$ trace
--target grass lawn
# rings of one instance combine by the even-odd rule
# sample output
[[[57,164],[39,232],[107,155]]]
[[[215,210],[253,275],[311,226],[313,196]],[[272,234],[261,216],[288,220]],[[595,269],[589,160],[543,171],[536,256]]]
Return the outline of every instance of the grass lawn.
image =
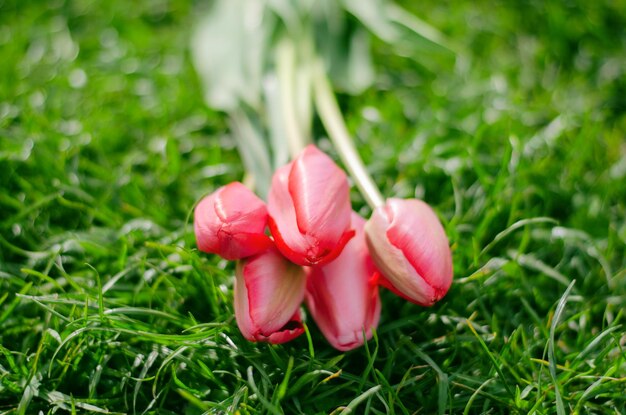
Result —
[[[191,217],[194,204],[204,195],[245,174],[224,114],[206,107],[188,49],[191,29],[204,6],[185,1],[0,0],[0,414],[106,413],[127,414],[312,414],[317,413],[462,414],[619,414],[626,413],[626,9],[625,1],[404,2],[414,13],[442,31],[461,53],[455,62],[421,62],[394,54],[378,39],[372,43],[377,78],[374,86],[357,96],[339,95],[342,110],[361,154],[385,196],[422,198],[433,206],[442,219],[452,245],[455,280],[446,298],[432,308],[421,308],[384,291],[382,317],[375,338],[362,348],[343,354],[327,344],[311,319],[307,320],[310,333],[282,346],[247,342],[238,331],[231,306],[234,265],[196,250]],[[317,121],[318,145],[337,158]],[[366,217],[371,212],[355,189],[352,203]]]

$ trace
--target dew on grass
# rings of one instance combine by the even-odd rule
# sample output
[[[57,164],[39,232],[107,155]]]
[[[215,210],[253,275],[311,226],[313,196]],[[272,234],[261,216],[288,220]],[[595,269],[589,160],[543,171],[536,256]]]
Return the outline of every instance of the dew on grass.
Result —
[[[212,165],[203,167],[200,172],[200,177],[206,179],[216,177],[227,173],[232,169],[228,165],[224,164],[218,164],[216,165]]]
[[[102,31],[99,38],[102,49],[99,54],[99,58],[102,63],[109,64],[117,62],[127,54],[127,47],[120,41],[118,33],[116,29],[109,27]]]
[[[17,160],[24,161],[28,160],[30,158],[32,151],[34,147],[34,142],[31,138],[27,138],[21,143],[21,147],[19,151],[15,152],[13,158]],[[24,197],[24,193],[19,193]]]
[[[626,176],[626,155],[622,155],[609,169],[609,174],[611,178],[617,180],[624,179]]]
[[[52,62],[67,61],[71,61],[75,60],[79,52],[79,46],[74,42],[67,26],[67,22],[62,17],[55,20],[52,30],[56,32],[52,35],[51,44],[51,54],[50,58]]]
[[[143,78],[136,81],[134,87],[134,91],[136,95],[141,96],[149,96],[154,95],[156,89],[153,81],[147,78]]]
[[[161,67],[160,66],[162,74],[171,75],[177,75],[181,73],[183,66],[182,58],[177,55],[168,55],[164,57]]]
[[[117,46],[119,42],[119,37],[118,33],[116,29],[112,27],[108,27],[101,32],[99,38],[101,46],[105,48],[112,48]]]
[[[602,83],[607,84],[613,82],[619,78],[619,77],[623,77],[626,71],[624,69],[624,62],[616,58],[610,58],[605,61],[602,65],[599,72],[599,78]]]
[[[69,139],[67,138],[63,138],[59,143],[59,151],[63,153],[64,152],[65,152],[71,148],[71,143]]]
[[[46,101],[46,96],[44,92],[40,90],[38,90],[34,92],[29,96],[29,102],[32,108],[42,108],[44,105]]]
[[[149,142],[148,147],[151,152],[158,154],[164,155],[166,151],[167,145],[167,138],[165,137],[160,136],[152,138]]]
[[[145,282],[149,283],[153,280],[157,273],[157,271],[156,270],[151,268],[145,271],[142,276]]]
[[[15,105],[11,104],[7,102],[4,102],[0,103],[0,120],[3,120],[7,118],[10,119],[16,118],[20,113],[20,109]]]
[[[125,74],[131,74],[135,73],[139,70],[140,66],[140,61],[136,58],[132,57],[123,60],[120,67],[121,71]]]
[[[207,117],[203,114],[196,114],[183,119],[178,122],[173,126],[172,130],[172,134],[176,137],[181,137],[202,129],[207,123]],[[184,151],[181,146],[181,151],[185,152],[190,151],[194,148],[186,145]]]
[[[82,132],[83,128],[82,123],[74,118],[69,120],[64,120],[60,121],[57,128],[59,132],[65,135],[72,136],[77,135]]]
[[[84,146],[90,144],[92,140],[92,135],[89,133],[83,132],[85,133],[81,133],[78,138],[77,143]]]
[[[362,109],[361,113],[363,117],[363,118],[372,123],[377,123],[381,122],[381,115],[379,110],[374,107],[370,106],[367,106]]]
[[[46,52],[46,44],[44,40],[39,38],[32,41],[29,46],[25,56],[25,63],[29,65],[36,64],[40,62],[44,56]]]
[[[81,68],[74,68],[68,76],[68,80],[69,84],[72,88],[79,89],[84,87],[87,83],[87,75],[85,71]]]

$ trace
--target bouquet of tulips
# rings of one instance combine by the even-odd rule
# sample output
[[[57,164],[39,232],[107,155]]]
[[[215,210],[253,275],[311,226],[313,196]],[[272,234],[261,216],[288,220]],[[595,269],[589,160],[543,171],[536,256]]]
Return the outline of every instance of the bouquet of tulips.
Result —
[[[328,69],[339,67],[348,81],[347,89],[356,92],[368,85],[361,72],[350,74],[354,67],[352,60],[368,63],[367,48],[361,48],[365,30],[335,34],[351,38],[347,61],[337,63],[335,51],[316,46],[314,32],[327,16],[307,2],[284,3],[290,12],[272,10],[274,3],[269,2],[255,18],[262,23],[249,29],[246,0],[220,0],[198,32],[193,45],[196,66],[204,82],[206,99],[209,105],[227,112],[242,159],[260,197],[242,183],[233,182],[204,197],[194,209],[194,229],[199,250],[236,261],[234,307],[238,327],[247,340],[281,343],[294,339],[305,331],[300,310],[303,301],[322,333],[333,347],[342,351],[354,349],[370,338],[379,321],[381,310],[379,285],[414,303],[429,307],[445,295],[452,283],[452,259],[447,237],[437,216],[425,202],[414,199],[383,199],[358,155],[335,100]],[[352,210],[347,174],[312,143],[310,125],[314,106],[349,173],[374,213],[367,221]],[[346,1],[336,15],[347,12],[355,16],[369,16],[364,22],[372,24],[371,18],[388,18],[387,25],[410,21],[409,16],[392,3],[381,2],[382,7],[373,14],[367,11],[365,3]],[[226,48],[219,37],[228,27],[238,31],[239,42]],[[269,44],[276,27],[287,15],[291,16],[276,45]],[[276,49],[275,60],[266,61],[262,55],[248,51]],[[434,28],[417,34],[433,43]],[[251,75],[237,79],[232,72]],[[326,6],[339,8],[331,1]],[[371,28],[384,27],[379,22]]]
[[[273,176],[267,205],[250,190],[239,182],[230,183],[200,201],[195,210],[194,227],[199,249],[205,252],[217,254],[228,260],[237,260],[234,302],[237,323],[242,333],[248,340],[281,343],[291,340],[304,332],[300,312],[301,304],[304,300],[310,313],[327,340],[338,350],[349,350],[359,346],[370,337],[379,320],[381,309],[378,286],[382,285],[410,301],[425,306],[432,305],[446,294],[452,280],[452,263],[446,235],[437,217],[427,204],[418,200],[391,199],[376,209],[368,222],[352,211],[346,174],[326,155],[310,144],[291,162],[277,170]]]

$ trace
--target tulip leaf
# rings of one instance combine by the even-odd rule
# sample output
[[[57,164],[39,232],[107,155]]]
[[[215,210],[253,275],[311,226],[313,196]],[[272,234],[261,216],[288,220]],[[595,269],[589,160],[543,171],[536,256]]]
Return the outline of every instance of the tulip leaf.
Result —
[[[227,111],[237,109],[242,101],[253,107],[258,107],[261,94],[261,84],[263,75],[264,59],[267,55],[271,24],[267,24],[267,20],[273,20],[272,14],[266,13],[261,3],[253,0],[216,0],[212,9],[199,24],[191,43],[193,60],[204,85],[204,96],[207,103],[214,108]]]
[[[264,134],[257,116],[251,112],[242,110],[232,111],[230,122],[234,137],[243,162],[247,172],[253,176],[254,187],[257,193],[264,199],[268,192],[273,169],[267,144]]]
[[[334,73],[332,79],[338,88],[352,95],[357,95],[361,93],[374,82],[375,76],[370,49],[370,34],[361,28],[357,28],[349,37],[349,44],[345,57],[337,57],[338,59],[333,62],[335,67],[339,66]]]
[[[283,144],[287,142],[287,135],[284,123],[282,109],[282,102],[280,94],[280,87],[277,78],[274,74],[268,74],[264,83],[263,89],[265,100],[267,103],[267,112],[269,128],[269,138],[271,143],[271,147],[273,151],[272,158],[272,162],[273,166],[280,166],[286,164],[289,160],[289,151],[288,147]]]
[[[375,77],[370,48],[370,33],[360,26],[353,28],[348,24],[347,13],[337,4],[327,7],[328,13],[315,21],[316,45],[321,56],[328,70],[328,75],[334,86],[338,89],[353,95],[361,93],[373,83]]]
[[[456,53],[454,48],[442,33],[435,28],[399,6],[389,1],[381,0],[366,1],[352,0],[343,0],[342,3],[346,10],[353,15],[374,34],[393,48],[397,54],[410,57],[420,64],[432,71],[436,70],[441,60],[451,62],[449,58],[454,58]]]

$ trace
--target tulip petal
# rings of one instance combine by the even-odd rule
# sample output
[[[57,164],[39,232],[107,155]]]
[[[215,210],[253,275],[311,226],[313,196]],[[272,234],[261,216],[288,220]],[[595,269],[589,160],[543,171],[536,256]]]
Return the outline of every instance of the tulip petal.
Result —
[[[219,189],[215,192],[201,200],[194,212],[194,229],[198,246],[201,251],[218,254],[227,259],[231,260],[238,259],[253,255],[268,249],[272,244],[271,240],[265,233],[268,215],[264,202],[242,184],[238,182],[233,182]]]
[[[416,271],[412,265],[406,258],[404,252],[391,243],[387,236],[387,230],[390,224],[385,207],[379,207],[374,213],[366,225],[367,242],[372,259],[387,281],[393,285],[397,291],[404,294],[406,299],[417,304],[427,306],[434,304],[439,298],[434,289]]]
[[[321,245],[332,244],[339,240],[345,229],[349,228],[351,211],[347,178],[344,172],[325,154],[310,144],[294,161],[289,175],[288,188],[294,204],[298,228],[301,233],[309,235],[318,240]]]
[[[270,231],[275,240],[276,245],[283,254],[293,262],[302,265],[306,265],[301,261],[302,252],[306,252],[307,242],[305,238],[299,231],[297,225],[297,221],[293,201],[288,189],[288,183],[289,173],[293,163],[289,163],[275,171],[272,179],[272,183],[268,199],[269,225]]]
[[[332,248],[327,248],[318,253],[316,250],[315,254],[310,256],[308,260],[310,265],[322,265],[327,264],[336,259],[341,253],[348,242],[354,237],[355,233],[354,229],[350,229],[342,234],[340,238]]]
[[[239,182],[233,182],[219,189],[219,196],[216,201],[215,206],[215,212],[222,222],[229,224],[239,222],[248,224],[260,213],[266,212],[266,208],[264,202],[245,186]]]
[[[276,249],[271,249],[261,254],[249,259],[243,269],[243,276],[248,292],[249,309],[251,320],[260,333],[267,336],[279,330],[289,322],[291,318],[298,309],[304,297],[306,278],[304,271],[301,267],[289,262]]]
[[[296,312],[286,324],[279,330],[262,339],[261,337],[257,339],[267,341],[273,344],[279,344],[287,342],[299,336],[304,333],[304,326],[303,326],[299,310],[296,311]]]
[[[312,265],[328,263],[339,254],[352,235],[350,228],[350,208],[349,191],[346,176],[329,157],[311,145],[306,148],[294,161],[278,169],[274,174],[269,196],[268,209],[270,217],[269,226],[278,248],[291,261],[300,265]]]
[[[234,285],[234,305],[236,321],[240,331],[245,338],[250,341],[255,341],[255,334],[256,330],[251,319],[250,315],[248,297],[248,290],[243,277],[243,268],[244,264],[243,261],[238,261],[237,264],[236,277]]]
[[[219,251],[219,242],[216,236],[220,224],[214,220],[214,205],[217,192],[204,198],[199,202],[194,211],[194,231],[198,248],[202,251],[212,253]]]
[[[236,271],[234,304],[237,324],[243,336],[249,341],[263,341],[276,344],[288,341],[302,334],[304,330],[300,315],[299,308],[304,296],[306,277],[303,269],[289,262],[281,256],[274,247],[262,253],[244,260],[238,261]]]
[[[390,219],[390,225],[387,231],[387,237],[392,244],[402,251],[404,255],[416,271],[434,290],[438,299],[445,295],[451,284],[452,278],[452,263],[448,240],[442,225],[435,213],[427,204],[422,201],[414,199],[407,200],[395,199],[390,199],[387,204],[387,208]]]
[[[366,339],[371,338],[373,328],[377,326],[380,316],[381,303],[379,298],[376,274],[368,254],[364,238],[363,230],[364,220],[354,213],[352,219],[352,225],[355,229],[356,235],[346,246],[342,253],[333,261],[325,265],[309,268],[309,279],[307,285],[306,301],[309,309],[318,326],[331,345],[341,351],[351,350],[362,345]]]
[[[220,256],[229,260],[242,259],[262,252],[270,248],[273,244],[270,238],[266,234],[252,233],[241,233],[229,234],[224,231],[220,232]]]

